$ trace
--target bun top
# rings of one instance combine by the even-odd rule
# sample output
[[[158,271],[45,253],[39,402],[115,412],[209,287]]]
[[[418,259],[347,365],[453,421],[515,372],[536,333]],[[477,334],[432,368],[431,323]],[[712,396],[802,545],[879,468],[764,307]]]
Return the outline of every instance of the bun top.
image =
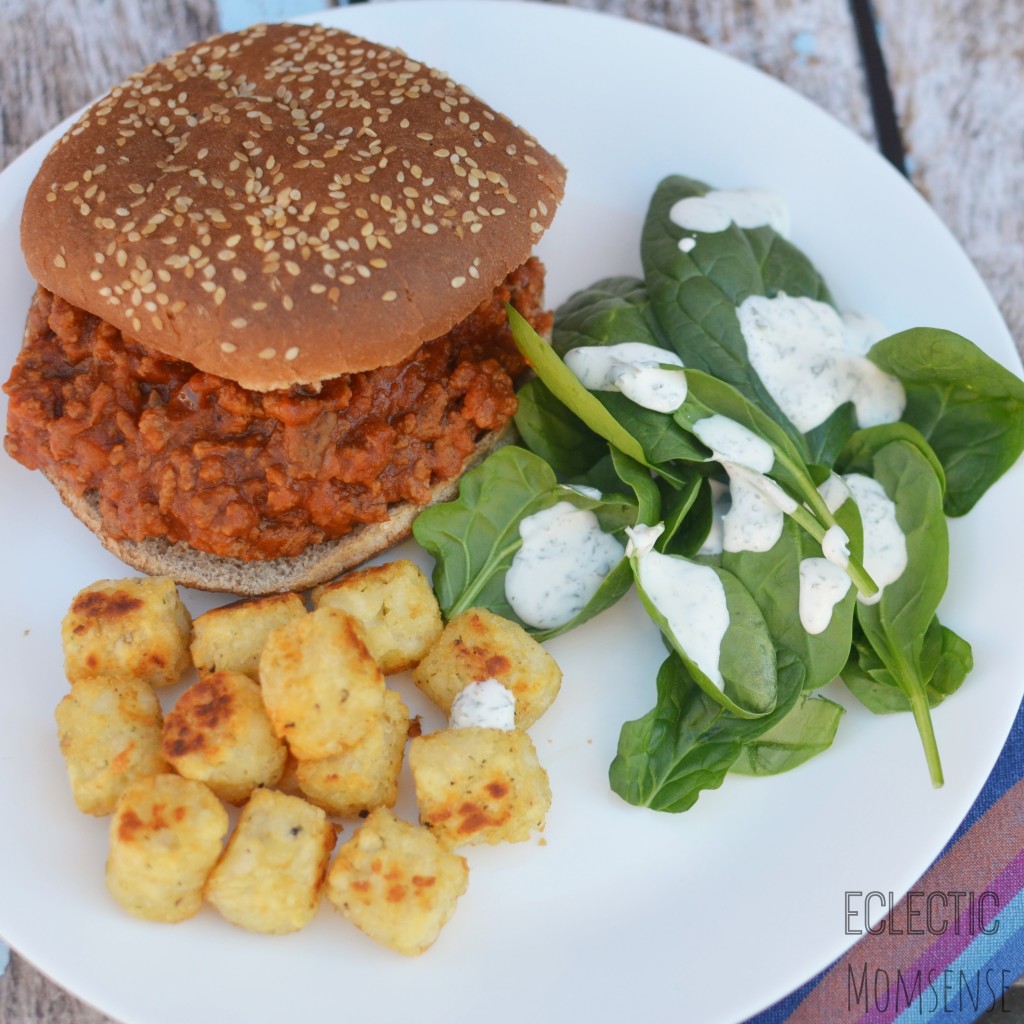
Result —
[[[29,191],[22,218],[22,245],[29,269],[42,286],[112,324],[148,348],[259,391],[304,384],[400,361],[468,315],[512,269],[523,263],[549,224],[563,193],[565,170],[532,137],[443,74],[398,52],[334,28],[265,24],[193,45],[129,78],[92,106],[50,151]]]

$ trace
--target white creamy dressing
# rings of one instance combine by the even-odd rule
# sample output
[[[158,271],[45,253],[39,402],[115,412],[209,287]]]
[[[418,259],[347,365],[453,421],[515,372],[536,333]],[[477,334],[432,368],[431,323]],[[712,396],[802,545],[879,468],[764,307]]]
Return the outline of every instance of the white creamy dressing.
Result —
[[[848,474],[844,479],[860,511],[864,533],[864,552],[863,563],[865,570],[878,586],[878,592],[868,597],[859,594],[857,598],[866,604],[873,604],[879,601],[886,586],[898,580],[906,568],[908,561],[906,538],[897,521],[895,505],[879,482],[870,477],[858,474]]]
[[[818,491],[830,512],[834,515],[851,495],[848,487],[840,475],[832,472],[829,477],[818,487]]]
[[[586,389],[593,391],[616,391],[622,393],[636,404],[653,411],[667,413],[675,411],[686,399],[687,385],[682,361],[676,353],[642,342],[625,342],[607,346],[581,346],[566,352],[564,363]],[[679,370],[664,369],[661,364],[679,366]]]
[[[720,690],[724,690],[724,680],[719,666],[721,644],[730,623],[725,591],[722,581],[713,569],[681,558],[665,555],[653,549],[653,544],[665,527],[636,526],[627,530],[630,539],[626,552],[634,557],[638,583],[647,598],[665,620],[669,631],[690,659]]]
[[[603,496],[602,492],[597,488],[581,484],[564,484],[565,487],[583,496],[591,499],[597,501],[601,500]]]
[[[801,559],[799,567],[799,598],[798,605],[801,624],[808,634],[819,635],[830,625],[834,608],[847,594],[852,581],[845,571],[828,558],[811,558]]]
[[[770,550],[781,536],[785,515],[796,510],[797,504],[779,485],[765,475],[774,465],[774,453],[770,445],[741,424],[724,416],[716,414],[697,421],[693,427],[694,434],[712,450],[714,459],[722,465],[729,478],[730,507],[722,513],[718,524],[721,530],[721,550],[732,552],[749,551],[762,552]],[[719,538],[711,538],[711,545],[715,547]]]
[[[736,553],[744,551],[763,552],[771,550],[782,534],[785,514],[795,510],[796,504],[774,481],[739,464],[724,462],[723,465],[728,475],[731,506],[722,518],[722,547],[725,552]]]
[[[515,728],[515,698],[512,692],[495,678],[490,678],[473,682],[464,687],[455,698],[449,713],[449,723],[452,728],[479,727],[500,729],[508,732]]]
[[[733,463],[762,474],[767,473],[774,465],[774,453],[770,444],[736,421],[719,414],[715,414],[697,421],[693,426],[693,433],[712,451],[716,461]]]
[[[602,530],[596,514],[592,510],[579,509],[567,501],[562,501],[520,521],[519,531],[522,542],[506,574],[504,584],[506,599],[522,621],[538,629],[556,628],[568,622],[580,613],[624,554],[624,547],[620,541]]]
[[[824,558],[845,572],[849,564],[850,553],[849,548],[849,537],[843,528],[837,524],[828,528],[821,542]]]
[[[900,382],[877,367],[861,354],[865,341],[863,322],[851,330],[831,305],[816,300],[779,294],[773,298],[751,295],[736,310],[750,361],[768,392],[799,431],[808,432],[825,421],[833,412],[846,402],[853,402],[858,426],[866,427],[899,420],[905,407],[905,392]]]
[[[766,190],[737,189],[733,190],[712,190],[701,196],[686,197],[677,201],[669,211],[670,220],[684,230],[705,233],[716,233],[724,231],[733,223],[742,228],[771,227],[783,236],[788,235],[790,227],[790,214],[785,200],[777,194]],[[684,246],[685,237],[678,245],[687,252],[694,245]]]

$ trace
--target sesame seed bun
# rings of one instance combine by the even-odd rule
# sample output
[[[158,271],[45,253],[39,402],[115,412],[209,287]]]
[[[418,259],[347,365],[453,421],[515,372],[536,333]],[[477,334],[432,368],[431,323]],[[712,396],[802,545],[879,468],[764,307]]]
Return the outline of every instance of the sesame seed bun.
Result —
[[[29,270],[43,287],[101,318],[146,347],[259,391],[319,383],[328,378],[397,363],[465,317],[528,255],[550,222],[563,193],[565,169],[522,130],[446,76],[400,53],[336,29],[317,26],[263,25],[196,44],[134,75],[93,106],[50,151],[28,194],[22,220],[22,245]]]

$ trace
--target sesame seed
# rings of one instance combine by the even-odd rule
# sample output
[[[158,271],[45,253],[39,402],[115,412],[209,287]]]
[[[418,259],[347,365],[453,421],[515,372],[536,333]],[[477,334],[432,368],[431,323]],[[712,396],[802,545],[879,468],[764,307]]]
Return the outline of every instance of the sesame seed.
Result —
[[[244,329],[248,324],[247,319],[239,317],[234,319],[230,323],[231,326],[236,329]]]
[[[274,358],[276,354],[276,350],[273,348],[265,348],[258,353],[259,359],[268,360]]]
[[[286,350],[284,354],[284,359],[287,361],[292,361],[298,356],[300,351],[298,347],[293,346]]]
[[[463,276],[456,276],[450,282],[452,287],[457,289],[462,287],[466,282],[466,278]]]
[[[228,342],[220,342],[220,348],[224,353],[228,354],[232,354],[237,350],[237,346],[232,343]]]
[[[381,297],[383,301],[387,302],[391,302],[396,300],[398,296],[397,292],[393,290],[389,290],[384,292]]]

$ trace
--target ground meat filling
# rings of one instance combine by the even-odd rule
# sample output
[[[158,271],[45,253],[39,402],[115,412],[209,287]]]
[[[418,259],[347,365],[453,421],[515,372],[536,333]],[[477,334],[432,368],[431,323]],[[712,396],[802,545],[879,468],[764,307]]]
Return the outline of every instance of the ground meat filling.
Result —
[[[318,391],[304,387],[259,394],[181,362],[149,353],[107,323],[40,289],[33,305],[24,349],[4,390],[10,397],[5,448],[21,464],[61,477],[78,496],[96,493],[105,530],[117,540],[165,537],[217,555],[250,560],[296,555],[310,545],[342,536],[359,524],[386,520],[389,505],[400,501],[427,502],[431,486],[456,475],[483,432],[501,428],[516,412],[514,384],[526,368],[508,333],[503,302],[510,301],[542,331],[550,321],[540,307],[543,268],[533,259],[505,279],[492,298],[442,338],[425,344],[402,364],[329,380]]]

